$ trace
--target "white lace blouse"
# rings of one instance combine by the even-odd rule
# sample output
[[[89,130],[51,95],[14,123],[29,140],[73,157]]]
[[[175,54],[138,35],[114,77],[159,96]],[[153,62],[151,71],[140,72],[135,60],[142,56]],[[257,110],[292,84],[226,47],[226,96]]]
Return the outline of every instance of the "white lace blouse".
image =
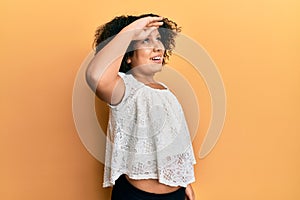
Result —
[[[191,142],[190,136],[182,108],[177,99],[169,89],[154,89],[138,81],[130,74],[119,73],[125,84],[125,93],[121,102],[115,106],[110,105],[110,109],[106,147],[103,187],[113,186],[120,175],[126,174],[133,179],[158,179],[159,182],[170,186],[180,186],[185,187],[190,183],[195,182],[193,165],[196,163]]]

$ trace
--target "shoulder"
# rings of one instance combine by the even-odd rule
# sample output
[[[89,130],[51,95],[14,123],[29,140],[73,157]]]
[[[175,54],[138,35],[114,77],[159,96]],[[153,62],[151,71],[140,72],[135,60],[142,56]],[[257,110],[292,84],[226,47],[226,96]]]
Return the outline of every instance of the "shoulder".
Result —
[[[124,92],[122,98],[115,104],[110,104],[110,107],[119,107],[125,103],[126,101],[127,103],[129,98],[130,100],[137,92],[137,90],[141,88],[141,85],[135,79],[131,74],[127,74],[122,72],[119,72],[118,74],[123,83],[124,87]]]

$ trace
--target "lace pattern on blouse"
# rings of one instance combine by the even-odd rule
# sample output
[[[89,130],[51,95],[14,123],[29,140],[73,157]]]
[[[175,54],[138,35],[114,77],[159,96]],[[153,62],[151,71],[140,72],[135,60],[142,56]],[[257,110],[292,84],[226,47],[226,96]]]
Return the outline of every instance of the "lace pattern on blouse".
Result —
[[[106,150],[103,187],[113,186],[120,175],[125,174],[134,179],[147,179],[151,178],[158,179],[161,183],[172,186],[181,186],[185,187],[195,180],[193,167],[195,160],[189,133],[182,108],[174,95],[167,89],[154,89],[147,86],[138,81],[131,75],[127,75],[120,73],[126,87],[124,96],[121,102],[115,106],[110,106],[110,112],[106,145]]]

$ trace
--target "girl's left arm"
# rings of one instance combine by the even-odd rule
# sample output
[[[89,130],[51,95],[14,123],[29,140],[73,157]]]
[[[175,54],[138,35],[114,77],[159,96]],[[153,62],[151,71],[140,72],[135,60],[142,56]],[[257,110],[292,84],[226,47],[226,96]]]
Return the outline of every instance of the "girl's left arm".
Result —
[[[192,187],[190,183],[186,188],[185,192],[186,194],[186,199],[189,200],[196,200],[195,197],[195,195]]]

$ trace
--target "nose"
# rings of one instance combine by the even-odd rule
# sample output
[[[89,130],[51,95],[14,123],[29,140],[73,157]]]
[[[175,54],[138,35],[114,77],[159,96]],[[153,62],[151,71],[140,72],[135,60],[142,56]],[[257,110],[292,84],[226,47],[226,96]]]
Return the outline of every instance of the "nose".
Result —
[[[153,48],[154,53],[155,52],[159,52],[164,50],[164,45],[159,41],[155,42],[154,41]]]
[[[153,50],[154,52],[158,52],[162,51],[162,48],[156,47],[154,47]]]

